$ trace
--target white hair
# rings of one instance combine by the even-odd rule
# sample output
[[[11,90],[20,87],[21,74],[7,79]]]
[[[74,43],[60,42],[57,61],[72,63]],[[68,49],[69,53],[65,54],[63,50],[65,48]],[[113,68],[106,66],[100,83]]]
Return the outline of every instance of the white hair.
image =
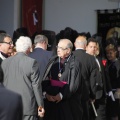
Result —
[[[29,49],[27,48],[31,48],[32,47],[32,43],[30,38],[29,37],[21,36],[20,38],[19,36],[19,40],[18,38],[15,44],[16,44],[16,51],[19,52],[25,52]]]

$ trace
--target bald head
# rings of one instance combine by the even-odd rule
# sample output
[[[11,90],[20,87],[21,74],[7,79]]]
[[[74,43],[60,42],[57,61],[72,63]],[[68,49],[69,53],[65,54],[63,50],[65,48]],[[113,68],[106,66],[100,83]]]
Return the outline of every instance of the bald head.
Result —
[[[76,39],[74,44],[76,49],[85,49],[86,47],[87,42],[86,37],[82,36],[78,36]]]

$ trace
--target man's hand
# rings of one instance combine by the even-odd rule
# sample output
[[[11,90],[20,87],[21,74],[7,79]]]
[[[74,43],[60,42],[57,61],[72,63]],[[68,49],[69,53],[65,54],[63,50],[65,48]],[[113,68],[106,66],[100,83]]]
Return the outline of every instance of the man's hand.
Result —
[[[56,102],[57,103],[61,101],[62,99],[60,95],[60,93],[55,96],[52,96],[53,98]]]
[[[39,106],[38,109],[38,116],[43,117],[44,117],[45,110],[43,110],[45,109]]]
[[[55,96],[52,96],[46,93],[46,95],[45,95],[48,100],[48,101],[55,102],[56,101],[54,97]]]
[[[92,102],[95,103],[95,99],[90,99],[91,104]]]

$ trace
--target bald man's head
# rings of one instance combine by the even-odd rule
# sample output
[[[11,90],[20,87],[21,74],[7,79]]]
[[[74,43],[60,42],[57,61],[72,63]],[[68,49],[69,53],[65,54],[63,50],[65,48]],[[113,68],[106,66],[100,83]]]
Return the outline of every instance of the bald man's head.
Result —
[[[76,49],[85,49],[86,47],[87,41],[85,36],[78,36],[76,39],[74,44]]]

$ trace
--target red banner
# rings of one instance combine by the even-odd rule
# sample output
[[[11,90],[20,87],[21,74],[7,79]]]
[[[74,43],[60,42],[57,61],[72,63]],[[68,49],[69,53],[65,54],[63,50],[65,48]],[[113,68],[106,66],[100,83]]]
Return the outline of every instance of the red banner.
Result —
[[[22,27],[23,27],[27,28],[29,35],[30,36],[31,36],[36,32],[41,32],[42,28],[42,6],[43,0],[22,0]]]

